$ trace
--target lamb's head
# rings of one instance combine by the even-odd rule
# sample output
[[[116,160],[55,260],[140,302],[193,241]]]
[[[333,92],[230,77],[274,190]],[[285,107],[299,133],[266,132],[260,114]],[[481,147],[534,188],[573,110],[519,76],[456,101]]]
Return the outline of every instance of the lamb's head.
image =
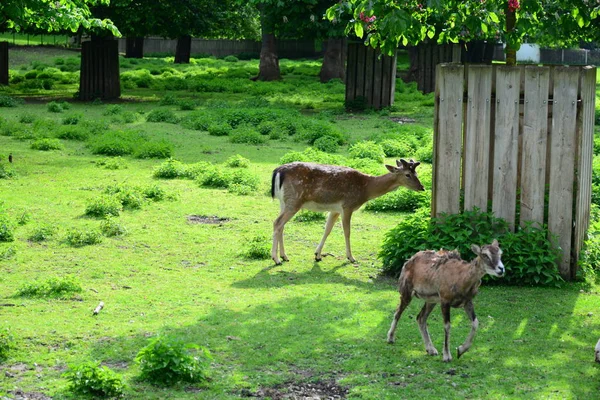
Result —
[[[499,277],[503,276],[505,272],[505,268],[501,260],[502,251],[499,246],[498,242],[495,238],[491,244],[480,247],[476,245],[472,245],[471,249],[480,259],[481,264],[486,273],[495,276]]]

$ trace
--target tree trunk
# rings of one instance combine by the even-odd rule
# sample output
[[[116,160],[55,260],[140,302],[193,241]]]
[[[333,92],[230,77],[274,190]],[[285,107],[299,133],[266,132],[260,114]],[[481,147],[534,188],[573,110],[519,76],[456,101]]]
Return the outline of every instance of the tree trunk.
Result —
[[[126,49],[125,58],[136,58],[140,59],[143,58],[143,53],[144,37],[126,37]]]
[[[9,65],[8,60],[9,62],[8,51],[8,42],[4,41],[5,42],[0,42],[0,85],[9,85]]]
[[[120,97],[120,84],[119,67],[118,42],[114,39],[94,38],[90,41],[82,42],[80,79],[79,96],[80,99],[86,101],[98,99],[107,100],[116,99]]]
[[[252,78],[252,80],[271,81],[280,80],[281,76],[278,59],[275,34],[270,33],[262,33],[262,42],[260,55],[259,72],[258,76]]]
[[[178,38],[176,48],[174,63],[181,64],[187,64],[190,62],[191,50],[191,42],[192,38],[189,34]]]
[[[506,34],[513,32],[515,26],[516,20],[516,14],[514,10],[511,11],[509,7],[506,12]],[[506,65],[512,66],[516,65],[516,49],[510,44],[512,43],[507,42],[506,49]]]
[[[345,49],[346,43],[345,38],[329,38],[325,43],[325,50],[322,67],[319,75],[321,83],[326,83],[333,79],[338,79],[345,80]]]

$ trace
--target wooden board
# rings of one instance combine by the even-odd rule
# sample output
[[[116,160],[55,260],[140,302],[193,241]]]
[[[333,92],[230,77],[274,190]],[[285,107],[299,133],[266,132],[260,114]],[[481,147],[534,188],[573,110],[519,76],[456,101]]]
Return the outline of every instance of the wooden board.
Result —
[[[546,181],[546,160],[548,129],[548,108],[550,71],[548,67],[533,67],[527,66],[524,73],[524,109],[522,135],[521,168],[520,225],[524,226],[528,220],[543,224],[544,220],[544,200]]]
[[[433,179],[432,208],[432,215],[437,216],[442,213],[456,214],[460,212],[460,187],[462,143],[463,107],[464,79],[464,66],[457,64],[439,64],[436,71],[436,120],[434,124],[434,158],[433,165],[438,166],[434,171]]]
[[[548,226],[551,233],[558,236],[563,257],[559,266],[559,270],[563,279],[570,279],[571,247],[573,213],[573,186],[575,169],[577,97],[578,90],[579,72],[578,68],[556,67],[554,71],[554,83],[552,113],[552,133],[550,139],[550,159],[548,221]]]
[[[518,164],[519,116],[520,86],[520,70],[512,67],[498,67],[496,71],[496,96],[494,126],[493,176],[492,209],[496,217],[504,218],[513,230],[516,210],[517,176]]]
[[[492,71],[492,66],[472,65],[468,67],[469,78],[468,83],[468,93],[466,121],[467,121],[465,140],[464,187],[465,191],[464,198],[464,210],[471,210],[476,207],[483,211],[487,211],[490,157],[490,134]]]

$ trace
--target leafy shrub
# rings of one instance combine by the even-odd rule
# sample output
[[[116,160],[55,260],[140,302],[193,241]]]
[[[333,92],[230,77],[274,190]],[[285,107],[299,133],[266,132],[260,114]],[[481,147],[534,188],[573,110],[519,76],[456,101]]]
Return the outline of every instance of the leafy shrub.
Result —
[[[250,127],[244,126],[233,130],[231,134],[229,139],[231,143],[241,144],[245,144],[260,145],[266,143],[267,139],[254,129]]]
[[[16,253],[16,251],[13,246],[12,246],[0,251],[0,260],[7,260],[13,257]]]
[[[167,93],[166,95],[162,97],[159,103],[162,106],[168,106],[175,105],[178,103],[178,99],[172,94],[171,93]]]
[[[33,141],[29,147],[35,150],[46,151],[55,150],[59,150],[63,149],[63,145],[61,144],[60,140],[53,138],[44,138]]]
[[[171,157],[173,150],[172,144],[165,140],[161,140],[159,141],[154,141],[142,143],[139,147],[135,149],[134,157],[144,159],[151,158],[167,158]]]
[[[124,110],[122,106],[117,104],[112,104],[114,105],[108,105],[102,114],[102,115],[106,116],[110,116],[114,115],[121,114]]]
[[[88,245],[92,245],[96,244],[101,243],[102,237],[100,233],[95,231],[82,231],[73,229],[68,231],[64,239],[67,244],[73,247],[82,247]]]
[[[342,157],[338,155],[334,155],[320,151],[311,147],[307,147],[304,151],[300,152],[294,151],[286,153],[285,155],[281,157],[280,162],[282,164],[298,161],[305,162],[312,162],[324,164],[335,165],[343,165],[346,160]]]
[[[14,337],[8,328],[0,329],[0,361],[3,361],[7,359],[12,349],[15,348],[15,339]]]
[[[232,55],[225,56],[223,60],[227,62],[238,62],[239,60],[238,58]]]
[[[22,104],[23,104],[23,100],[4,95],[0,95],[0,107],[16,107]]]
[[[101,366],[97,363],[86,363],[75,366],[71,366],[68,371],[64,373],[65,378],[70,382],[69,386],[69,390],[77,395],[96,398],[110,397],[112,398],[121,396],[124,389],[124,384],[120,376],[106,366]]]
[[[181,100],[178,102],[178,106],[181,111],[185,111],[194,110],[196,107],[196,102],[192,100]]]
[[[189,129],[195,130],[204,131],[208,130],[208,127],[214,123],[215,117],[211,113],[204,111],[195,111],[181,119],[181,125]]]
[[[415,151],[412,145],[408,141],[400,140],[388,139],[381,142],[380,144],[384,152],[386,157],[406,157],[410,155],[414,154]]]
[[[416,150],[416,156],[417,160],[421,162],[430,163],[430,165],[433,161],[433,147],[432,142],[428,142],[420,147]]]
[[[507,272],[502,282],[519,285],[557,285],[562,281],[557,266],[559,253],[552,241],[548,239],[549,233],[546,227],[527,226],[514,233],[510,231],[507,222],[499,218],[494,217],[492,213],[483,213],[478,210],[466,211],[461,214],[443,215],[437,218],[429,219],[429,209],[423,208],[405,218],[394,228],[386,233],[382,247],[378,256],[383,261],[383,269],[386,274],[398,276],[405,262],[418,251],[428,249],[457,249],[465,259],[473,259],[470,244],[484,245],[497,238],[503,251],[503,259]],[[486,275],[485,280],[494,279]]]
[[[329,136],[323,136],[317,139],[316,139],[313,145],[317,149],[324,152],[333,153],[337,151],[338,147],[338,141],[336,138]]]
[[[5,214],[0,210],[0,242],[10,242],[14,241],[14,233],[15,225],[13,221]]]
[[[127,229],[123,225],[111,218],[106,218],[108,219],[103,220],[100,225],[100,229],[103,235],[107,237],[123,236],[127,234]]]
[[[36,281],[32,283],[24,283],[17,291],[17,296],[22,297],[53,298],[58,298],[63,299],[70,298],[74,295],[82,292],[83,290],[78,280],[72,276],[67,276],[63,278],[52,277],[44,281]]]
[[[34,70],[33,70],[26,72],[24,75],[25,79],[29,79],[29,80],[33,79],[37,79],[38,73],[38,71]]]
[[[139,364],[141,371],[141,379],[157,385],[168,386],[180,382],[201,383],[206,382],[209,378],[209,369],[212,358],[210,352],[206,348],[192,344],[185,344],[178,339],[159,336],[149,341],[151,342],[137,354],[136,360]],[[195,357],[190,351],[194,349],[196,353]]]
[[[60,128],[58,130],[55,134],[56,138],[67,140],[72,140],[83,141],[88,140],[89,134],[87,129],[79,125],[76,126],[72,125],[68,125]]]
[[[154,169],[153,174],[154,178],[168,179],[172,179],[179,178],[183,176],[185,172],[185,165],[181,162],[177,160],[171,158],[164,162]]]
[[[128,167],[126,160],[120,157],[116,157],[112,158],[104,158],[100,159],[95,162],[97,166],[110,170],[127,169]]]
[[[229,170],[220,167],[215,165],[211,165],[200,175],[199,175],[197,179],[200,185],[205,187],[218,188],[227,188],[231,183],[231,174]]]
[[[85,215],[92,217],[101,218],[105,218],[109,216],[118,216],[123,207],[121,199],[113,195],[103,195],[92,200],[87,206],[85,210]]]
[[[309,120],[302,123],[302,131],[298,134],[297,140],[304,141],[312,146],[316,140],[322,137],[327,136],[335,138],[340,146],[346,142],[345,136],[332,125],[326,121],[318,120]]]
[[[235,155],[230,157],[226,160],[225,165],[229,167],[238,168],[245,168],[249,167],[251,161],[238,154]]]
[[[60,113],[66,110],[70,109],[70,104],[67,102],[58,102],[52,101],[47,104],[47,109],[49,112],[56,113]]]
[[[364,141],[362,142],[358,142],[354,144],[350,147],[349,152],[350,157],[356,158],[371,159],[378,162],[383,163],[385,156],[385,154],[380,144],[370,141]]]
[[[141,189],[143,196],[148,199],[154,201],[160,201],[164,200],[168,198],[172,198],[172,196],[168,195],[166,191],[157,185],[151,185],[145,187]]]
[[[407,189],[399,189],[369,201],[365,206],[365,210],[370,211],[375,211],[379,212],[388,211],[411,212],[423,207],[429,208],[431,204],[431,192],[429,191],[418,192]]]
[[[62,118],[62,124],[65,125],[77,125],[83,117],[81,114],[71,114]]]
[[[31,113],[26,112],[26,113],[21,114],[19,117],[19,122],[29,124],[34,122],[37,118],[37,116]]]
[[[321,212],[316,212],[308,210],[303,210],[297,214],[294,219],[294,221],[301,222],[321,222],[326,220],[326,216],[325,213]]]
[[[264,236],[255,236],[247,242],[246,248],[243,252],[243,257],[247,259],[254,260],[261,260],[268,259],[271,257],[270,250],[271,245],[268,237]]]
[[[6,166],[5,165],[0,163],[0,179],[10,179],[16,176],[16,174],[14,170],[10,167]]]
[[[58,229],[53,225],[43,225],[36,227],[30,235],[28,239],[33,242],[41,242],[49,239],[53,237]]]
[[[156,122],[154,123],[162,122],[176,124],[179,122],[179,118],[178,118],[173,111],[165,109],[154,109],[147,114],[146,119],[147,122]]]
[[[140,147],[145,140],[139,133],[124,131],[109,131],[92,139],[89,144],[93,154],[100,154],[108,156],[120,156],[132,154],[136,148]]]
[[[259,177],[244,169],[238,169],[232,170],[225,167],[214,165],[208,165],[202,173],[199,174],[197,180],[200,185],[204,187],[217,188],[226,188],[237,194],[248,194],[253,191],[257,190],[260,183]]]
[[[210,136],[227,136],[231,132],[231,128],[228,124],[224,123],[216,123],[209,125],[207,129]]]

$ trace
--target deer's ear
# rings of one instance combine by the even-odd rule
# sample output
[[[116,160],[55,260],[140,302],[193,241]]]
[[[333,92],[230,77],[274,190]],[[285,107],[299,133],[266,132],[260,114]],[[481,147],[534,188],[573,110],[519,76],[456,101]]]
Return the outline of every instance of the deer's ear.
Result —
[[[389,165],[386,164],[385,166],[388,170],[388,171],[393,173],[397,171],[397,168],[393,166]]]

